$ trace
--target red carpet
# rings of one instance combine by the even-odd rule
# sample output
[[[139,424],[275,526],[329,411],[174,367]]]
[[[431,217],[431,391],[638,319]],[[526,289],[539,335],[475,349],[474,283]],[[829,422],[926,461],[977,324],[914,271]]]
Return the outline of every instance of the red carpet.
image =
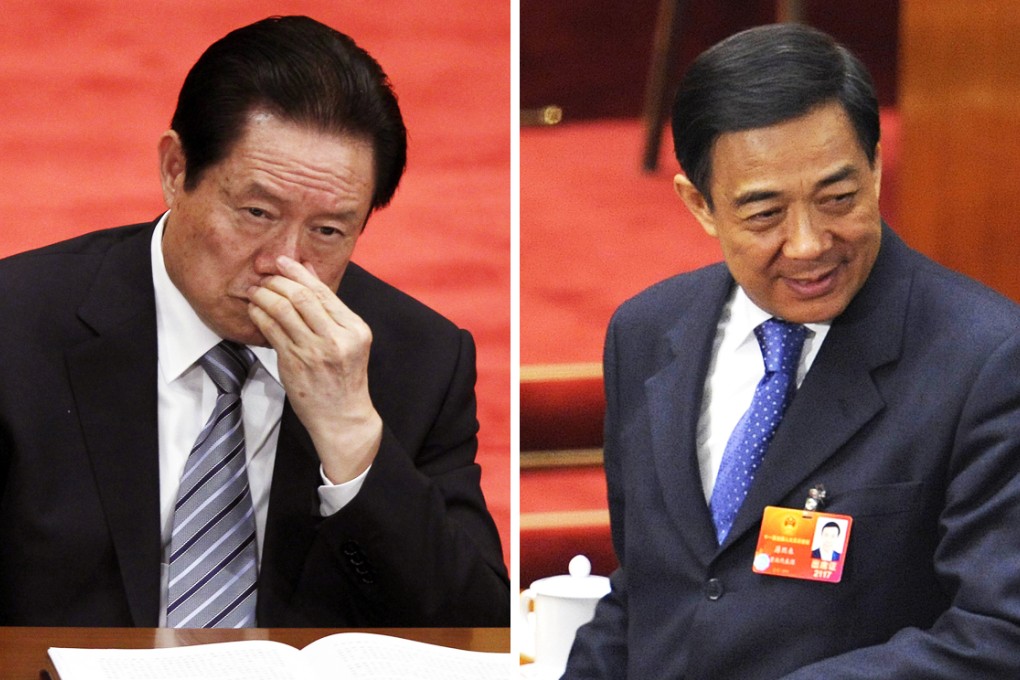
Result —
[[[350,34],[384,65],[397,91],[410,133],[409,168],[392,206],[372,218],[354,260],[471,330],[478,344],[480,445],[483,485],[509,557],[510,471],[509,118],[510,6],[455,0],[428,2],[329,0],[214,0],[133,2],[126,0],[4,0],[0,25],[0,121],[0,256],[96,229],[152,219],[163,210],[156,165],[156,141],[168,124],[184,74],[205,47],[231,29],[272,14],[307,14]]]
[[[621,302],[656,281],[717,258],[717,246],[702,231],[672,191],[673,170],[666,151],[659,172],[647,176],[639,170],[641,130],[639,122],[611,120],[521,130],[521,365],[600,361],[604,331],[611,313]]]

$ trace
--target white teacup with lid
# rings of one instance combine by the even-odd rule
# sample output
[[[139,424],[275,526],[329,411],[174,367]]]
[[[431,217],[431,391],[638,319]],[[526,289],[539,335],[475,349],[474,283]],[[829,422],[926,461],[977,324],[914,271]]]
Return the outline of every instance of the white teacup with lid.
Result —
[[[569,562],[569,575],[559,575],[536,580],[521,595],[521,607],[525,622],[526,635],[534,637],[535,672],[541,667],[541,677],[559,678],[565,669],[567,660],[577,629],[592,619],[597,602],[611,590],[608,577],[592,575],[590,562],[584,555],[577,555]]]

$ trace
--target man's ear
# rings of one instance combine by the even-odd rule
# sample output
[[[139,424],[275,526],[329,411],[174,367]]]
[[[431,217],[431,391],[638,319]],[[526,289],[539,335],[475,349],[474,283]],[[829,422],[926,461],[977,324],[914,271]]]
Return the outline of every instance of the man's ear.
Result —
[[[709,236],[716,237],[717,233],[714,214],[705,197],[682,172],[674,177],[674,189],[689,210],[698,221]]]
[[[172,208],[178,195],[184,191],[185,169],[186,161],[181,141],[179,136],[174,130],[167,130],[160,138],[158,145],[158,152],[161,183],[165,202],[168,208]]]

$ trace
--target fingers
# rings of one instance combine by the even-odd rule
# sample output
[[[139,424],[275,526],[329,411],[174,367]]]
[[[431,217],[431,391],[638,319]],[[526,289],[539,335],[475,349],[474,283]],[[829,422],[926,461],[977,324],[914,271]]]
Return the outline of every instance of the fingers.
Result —
[[[270,346],[280,352],[293,346],[294,342],[284,328],[271,316],[254,302],[250,302],[248,308],[249,317],[260,331]]]
[[[316,293],[303,285],[280,277],[272,277],[272,279],[258,286],[251,287],[248,292],[251,303],[275,322],[296,342],[300,341],[305,334],[326,335],[338,324],[333,315],[326,310],[326,303],[320,299]]]
[[[360,317],[352,311],[337,297],[336,293],[323,283],[313,271],[290,258],[280,257],[277,262],[280,274],[267,277],[257,286],[252,286],[248,291],[250,302],[250,316],[273,346],[279,348],[281,342],[288,341],[301,346],[317,338],[331,337],[342,328],[360,339],[370,341],[370,332]]]

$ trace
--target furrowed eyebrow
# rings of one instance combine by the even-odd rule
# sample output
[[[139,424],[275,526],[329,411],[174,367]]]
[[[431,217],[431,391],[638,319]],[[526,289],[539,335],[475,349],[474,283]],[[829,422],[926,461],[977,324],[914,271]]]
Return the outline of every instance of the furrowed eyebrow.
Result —
[[[832,185],[847,179],[854,178],[859,174],[857,168],[847,165],[819,181],[816,185],[816,189],[821,189]]]
[[[773,199],[779,196],[779,192],[770,190],[763,190],[753,191],[753,190],[739,195],[733,200],[734,207],[740,208],[751,203]]]
[[[243,187],[239,194],[272,201],[278,201],[281,199],[267,188],[258,182],[251,182]]]
[[[244,186],[244,187],[239,193],[240,196],[251,197],[258,199],[265,200],[275,204],[282,204],[287,202],[286,199],[277,195],[258,181],[254,181]],[[331,219],[343,222],[348,222],[359,219],[359,215],[356,209],[350,209],[337,212],[327,212],[317,216],[321,219]]]
[[[733,201],[734,207],[739,208],[755,202],[765,201],[774,199],[780,196],[780,192],[772,190],[751,190],[735,197]],[[819,190],[848,179],[856,177],[859,173],[858,169],[850,165],[846,165],[818,181],[815,186],[817,191]]]

